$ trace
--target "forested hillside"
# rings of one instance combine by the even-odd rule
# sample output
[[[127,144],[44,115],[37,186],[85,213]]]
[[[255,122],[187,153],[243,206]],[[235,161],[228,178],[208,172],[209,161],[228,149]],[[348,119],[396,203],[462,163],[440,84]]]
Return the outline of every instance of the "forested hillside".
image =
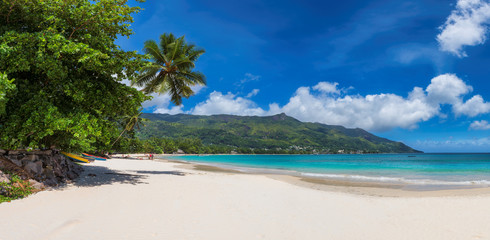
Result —
[[[396,153],[419,152],[401,143],[378,137],[362,129],[350,129],[340,126],[335,126],[316,123],[308,123],[299,121],[284,114],[265,117],[249,116],[217,115],[211,116],[155,114],[144,114],[140,116],[149,120],[138,130],[137,135],[141,139],[163,138],[174,139],[198,139],[206,146],[219,146],[229,148],[241,153],[260,153],[273,151],[277,153],[357,153]]]

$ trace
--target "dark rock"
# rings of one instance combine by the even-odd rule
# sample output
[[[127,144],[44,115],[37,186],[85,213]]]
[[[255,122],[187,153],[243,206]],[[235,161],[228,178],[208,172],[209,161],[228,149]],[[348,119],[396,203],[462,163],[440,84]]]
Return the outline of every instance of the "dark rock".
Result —
[[[20,160],[25,164],[27,164],[23,162],[33,162],[37,160],[38,160],[38,156],[36,155],[27,155]]]
[[[9,151],[7,155],[0,155],[0,167],[5,166],[2,168],[13,172],[20,176],[23,179],[32,179],[45,186],[55,186],[68,180],[72,180],[78,177],[83,170],[82,167],[68,160],[56,150],[34,150],[28,152],[24,150],[16,150],[14,151]],[[40,184],[39,187],[43,187]]]
[[[22,167],[22,162],[20,160],[14,159],[9,159],[11,162],[20,167]]]
[[[8,152],[2,149],[0,149],[0,155],[4,155]]]
[[[50,157],[44,157],[40,160],[43,162],[43,167],[45,168],[49,166],[51,166],[51,167],[55,165],[56,160]]]
[[[70,170],[71,170],[71,166],[67,161],[66,159],[62,159],[61,161],[60,159],[60,165],[63,167],[65,167],[69,169]]]
[[[44,184],[32,179],[30,179],[29,182],[32,188],[33,187],[34,189],[41,190],[45,188],[45,185]]]
[[[31,162],[27,163],[27,164],[24,168],[27,172],[35,176],[39,176],[42,172],[43,168],[42,167],[42,162],[40,161],[36,161],[38,162]]]
[[[54,186],[58,185],[58,182],[54,179],[48,179],[43,182],[43,184],[47,186]]]
[[[25,154],[28,152],[25,150],[12,150],[8,152],[8,155],[16,155]]]
[[[54,175],[57,177],[64,177],[65,171],[63,171],[63,168],[59,165],[54,165],[53,168]]]
[[[53,171],[52,166],[47,166],[47,167],[43,169],[43,174],[42,174],[45,178],[50,179],[55,178],[54,172]]]
[[[32,155],[52,155],[52,150],[36,150],[28,152],[25,154]]]
[[[67,177],[71,180],[75,179],[80,175],[72,171],[71,171],[67,173]]]

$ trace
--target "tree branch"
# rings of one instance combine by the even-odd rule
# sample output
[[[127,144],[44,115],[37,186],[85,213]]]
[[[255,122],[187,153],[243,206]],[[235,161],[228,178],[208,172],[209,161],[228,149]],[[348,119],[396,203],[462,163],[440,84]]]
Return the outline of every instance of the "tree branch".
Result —
[[[80,29],[87,24],[92,20],[93,20],[96,15],[93,15],[92,17],[88,19],[78,27],[75,28],[70,35],[68,39],[69,40],[70,40],[75,32]]]
[[[7,17],[7,23],[9,23],[9,18],[13,10],[13,8],[14,6],[17,1],[18,0],[15,0],[10,7]]]

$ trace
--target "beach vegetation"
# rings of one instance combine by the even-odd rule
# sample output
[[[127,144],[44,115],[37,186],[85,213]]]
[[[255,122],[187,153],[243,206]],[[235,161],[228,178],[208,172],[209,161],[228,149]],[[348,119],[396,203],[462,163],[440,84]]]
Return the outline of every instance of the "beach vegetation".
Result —
[[[10,176],[9,182],[0,182],[0,203],[5,202],[9,202],[13,200],[23,198],[33,193],[34,188],[33,188],[29,182],[29,181],[21,179],[18,175],[11,173],[7,174]]]

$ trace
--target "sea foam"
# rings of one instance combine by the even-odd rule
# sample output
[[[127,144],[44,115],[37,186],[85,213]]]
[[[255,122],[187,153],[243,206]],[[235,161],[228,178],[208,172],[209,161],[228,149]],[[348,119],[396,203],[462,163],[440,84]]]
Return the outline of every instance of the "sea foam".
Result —
[[[320,178],[333,179],[338,179],[356,181],[384,182],[389,183],[416,184],[414,185],[485,185],[490,185],[490,181],[486,180],[457,181],[445,181],[430,179],[411,179],[395,177],[375,176],[352,175],[344,174],[335,174],[313,173],[300,173],[300,175],[308,177]]]

